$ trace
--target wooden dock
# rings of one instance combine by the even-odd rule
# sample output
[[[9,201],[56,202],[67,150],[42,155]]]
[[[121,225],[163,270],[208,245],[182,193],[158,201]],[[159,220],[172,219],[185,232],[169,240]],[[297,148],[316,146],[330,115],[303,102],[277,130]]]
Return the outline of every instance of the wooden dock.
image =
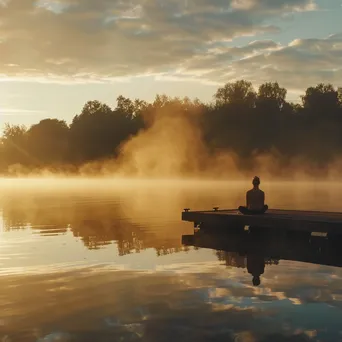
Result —
[[[273,209],[268,210],[265,214],[259,215],[243,215],[236,209],[219,210],[217,207],[212,210],[204,211],[192,211],[189,209],[184,209],[182,216],[183,221],[193,222],[194,227],[202,228],[208,230],[215,228],[235,229],[244,229],[245,226],[263,228],[269,228],[288,231],[298,231],[310,233],[315,232],[319,232],[334,235],[342,235],[342,213],[338,212],[308,211],[293,210]]]

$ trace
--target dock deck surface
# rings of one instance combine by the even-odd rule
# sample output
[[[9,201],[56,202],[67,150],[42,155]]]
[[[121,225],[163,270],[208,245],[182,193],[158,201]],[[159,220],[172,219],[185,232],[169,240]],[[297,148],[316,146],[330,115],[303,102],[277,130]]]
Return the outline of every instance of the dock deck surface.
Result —
[[[310,211],[293,210],[277,209],[269,209],[265,214],[259,215],[243,215],[236,209],[227,209],[225,210],[191,211],[189,210],[182,212],[182,220],[192,222],[196,225],[200,224],[208,226],[212,225],[215,226],[222,225],[227,226],[240,225],[244,225],[266,227],[276,227],[288,229],[308,231],[333,232],[338,232],[342,233],[342,212]]]

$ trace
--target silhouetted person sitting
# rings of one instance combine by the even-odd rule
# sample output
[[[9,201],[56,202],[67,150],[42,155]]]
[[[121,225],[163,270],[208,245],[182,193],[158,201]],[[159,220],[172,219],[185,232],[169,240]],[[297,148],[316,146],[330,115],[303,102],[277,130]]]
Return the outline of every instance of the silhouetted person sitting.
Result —
[[[265,202],[265,195],[263,191],[259,189],[260,181],[259,177],[254,177],[252,183],[253,185],[253,189],[249,190],[246,194],[246,207],[242,206],[241,206],[237,209],[243,214],[248,215],[259,214],[263,214],[267,211],[268,207],[264,202]]]

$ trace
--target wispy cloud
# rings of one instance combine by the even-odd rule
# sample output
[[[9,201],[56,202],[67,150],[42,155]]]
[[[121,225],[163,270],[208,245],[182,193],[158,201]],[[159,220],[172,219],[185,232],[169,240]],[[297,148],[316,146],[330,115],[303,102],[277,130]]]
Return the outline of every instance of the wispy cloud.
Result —
[[[119,0],[60,0],[51,2],[31,0],[8,0],[5,6],[0,6],[0,17],[3,37],[0,41],[0,73],[9,77],[42,77],[46,79],[66,77],[76,79],[106,79],[150,73],[161,73],[177,68],[183,61],[203,53],[210,53],[209,48],[213,42],[226,42],[241,36],[252,36],[262,33],[274,33],[280,29],[267,23],[269,19],[279,18],[286,13],[292,13],[298,11],[310,11],[315,8],[313,0],[186,0],[144,0],[123,1]]]
[[[224,48],[218,49],[209,56],[206,54],[195,56],[184,63],[178,74],[182,75],[185,73],[190,77],[196,77],[201,73],[201,78],[222,83],[241,78],[245,78],[252,81],[256,85],[269,80],[279,80],[285,86],[293,92],[297,90],[302,92],[305,87],[322,82],[330,82],[338,84],[342,78],[342,34],[334,34],[322,39],[295,39],[286,45],[281,45],[271,41],[256,41],[242,47]]]
[[[38,115],[42,115],[47,112],[40,110],[33,110],[14,108],[1,108],[0,111],[0,116],[25,116]]]
[[[292,43],[283,45],[273,40],[258,39],[259,35],[280,33],[280,29],[270,23],[296,12],[309,12],[319,10],[314,0],[143,0],[122,1],[118,0],[60,0],[56,1],[34,0],[8,0],[0,2],[0,16],[2,35],[0,42],[0,81],[25,80],[68,84],[128,81],[134,77],[145,75],[156,76],[156,80],[196,81],[214,85],[246,77],[255,83],[277,79],[292,92],[321,81],[338,82],[342,77],[342,36],[337,34],[323,39],[293,39]],[[253,37],[254,41],[248,44],[237,46],[235,38]],[[34,114],[18,110],[16,115],[30,115]],[[14,113],[6,111],[4,115],[10,115]]]

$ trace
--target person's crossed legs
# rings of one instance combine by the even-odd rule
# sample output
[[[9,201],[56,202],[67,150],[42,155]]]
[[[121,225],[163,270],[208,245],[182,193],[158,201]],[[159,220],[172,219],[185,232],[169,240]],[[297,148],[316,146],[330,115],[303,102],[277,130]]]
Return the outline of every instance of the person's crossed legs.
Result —
[[[240,212],[245,215],[256,215],[263,214],[268,210],[268,206],[267,205],[263,205],[265,206],[260,210],[253,210],[246,208],[248,207],[242,206],[241,206],[238,208],[239,212]]]

